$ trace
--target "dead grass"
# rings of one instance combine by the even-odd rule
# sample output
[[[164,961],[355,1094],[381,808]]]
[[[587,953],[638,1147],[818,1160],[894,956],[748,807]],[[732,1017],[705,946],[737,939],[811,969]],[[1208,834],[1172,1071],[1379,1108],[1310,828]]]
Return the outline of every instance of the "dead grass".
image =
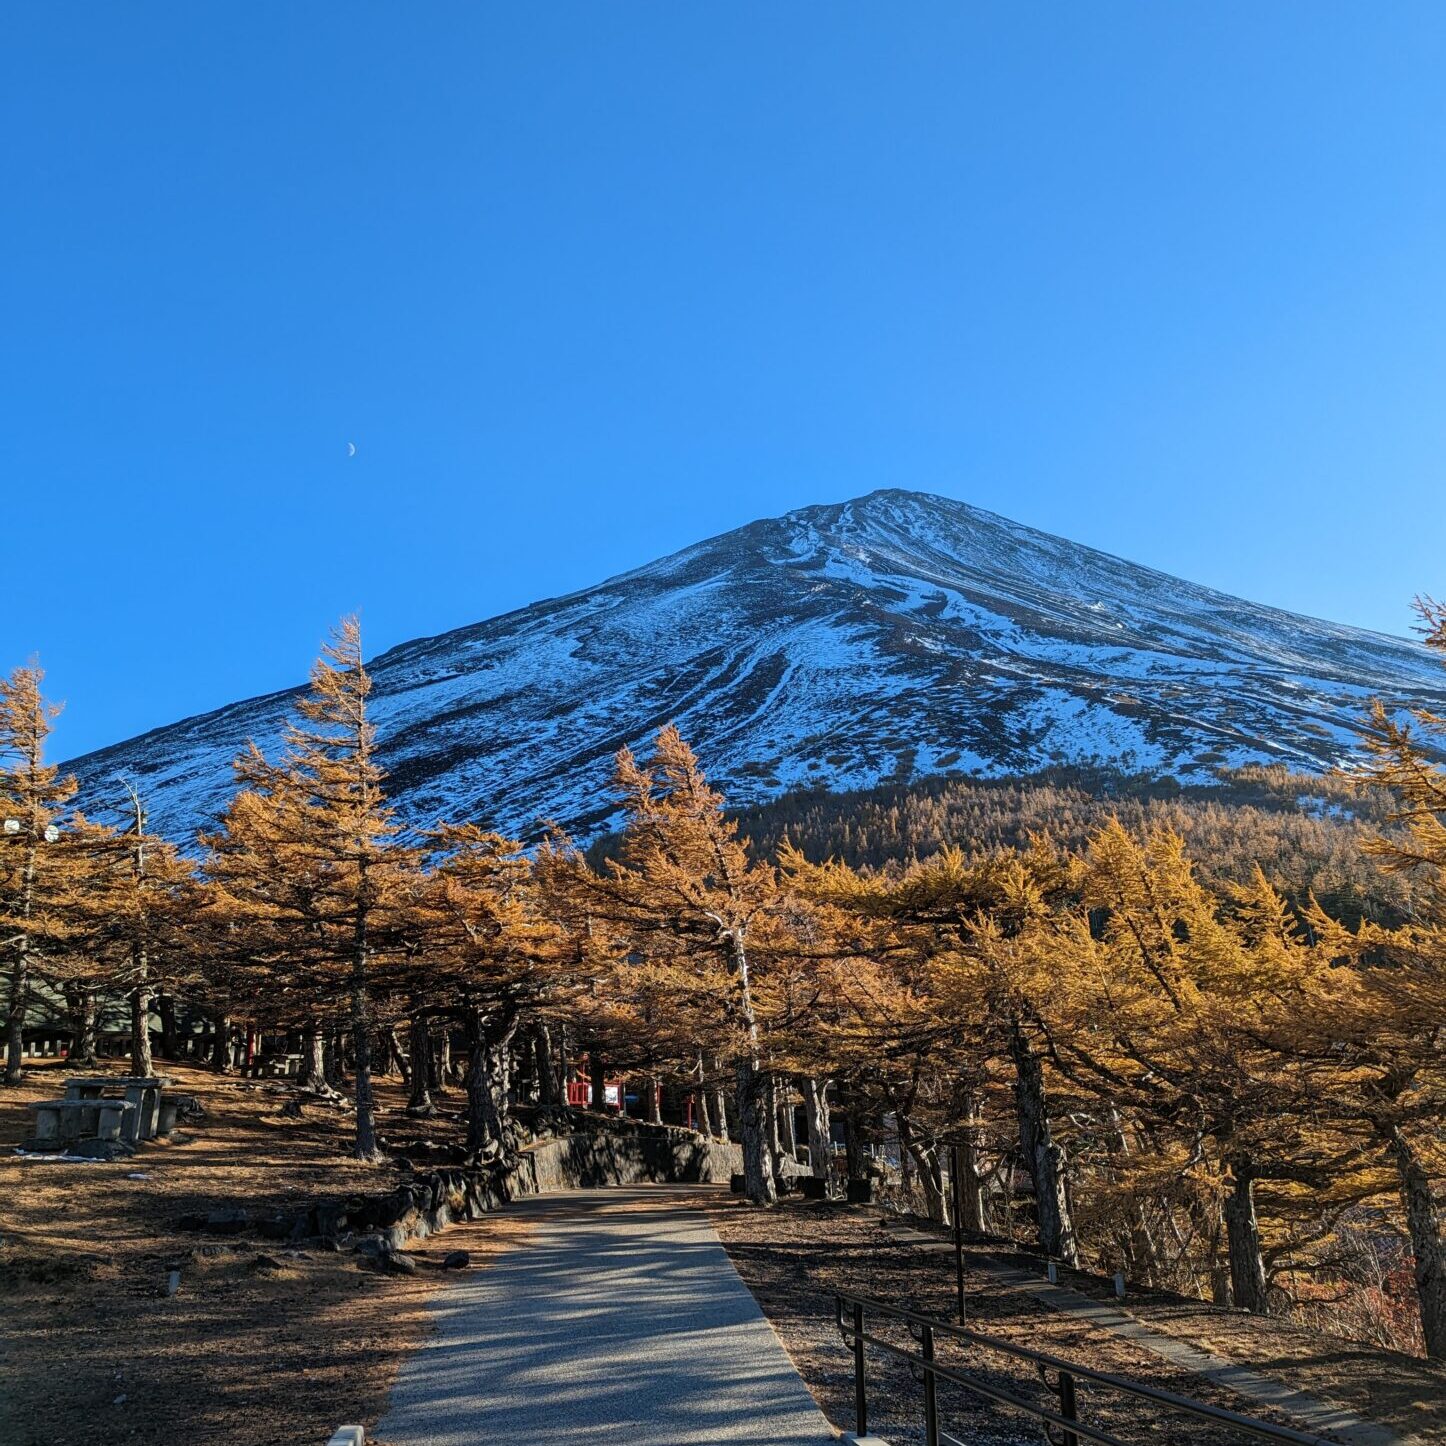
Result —
[[[267,1242],[176,1234],[172,1226],[179,1214],[234,1205],[269,1207],[349,1192],[382,1190],[398,1178],[393,1166],[367,1167],[345,1157],[352,1117],[344,1112],[309,1105],[300,1120],[278,1113],[286,1096],[198,1070],[162,1065],[209,1113],[175,1142],[150,1143],[127,1161],[104,1164],[27,1163],[10,1150],[28,1130],[28,1101],[56,1097],[65,1074],[61,1068],[35,1069],[22,1085],[0,1090],[0,1279],[5,1280],[5,1308],[0,1320],[0,1440],[12,1446],[71,1441],[166,1446],[213,1441],[265,1446],[324,1440],[342,1421],[370,1424],[381,1415],[398,1363],[426,1329],[425,1304],[441,1283],[440,1257],[453,1249],[470,1250],[475,1269],[520,1227],[505,1216],[454,1228],[414,1252],[423,1270],[404,1278],[362,1269],[350,1254],[292,1252]],[[167,1271],[183,1272],[178,1295],[164,1295]],[[383,1106],[400,1107],[399,1093],[382,1085]]]

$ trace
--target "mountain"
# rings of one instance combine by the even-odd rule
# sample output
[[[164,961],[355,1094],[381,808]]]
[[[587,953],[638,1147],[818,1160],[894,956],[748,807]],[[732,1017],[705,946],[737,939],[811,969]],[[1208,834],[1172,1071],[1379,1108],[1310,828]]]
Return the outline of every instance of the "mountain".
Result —
[[[1218,769],[1265,761],[1321,771],[1349,755],[1367,699],[1446,709],[1446,669],[1421,644],[1261,607],[932,495],[892,490],[753,523],[593,587],[384,653],[373,661],[374,718],[395,804],[411,824],[466,818],[531,838],[548,817],[586,837],[608,822],[610,758],[621,744],[640,745],[665,722],[676,721],[732,803],[747,804],[805,787],[842,790],[947,773],[1002,776],[1073,763],[1207,781]],[[230,760],[248,738],[274,749],[296,693],[282,691],[179,722],[72,761],[86,799],[111,796],[117,772],[130,776],[148,796],[154,827],[180,840],[222,808],[231,787]]]

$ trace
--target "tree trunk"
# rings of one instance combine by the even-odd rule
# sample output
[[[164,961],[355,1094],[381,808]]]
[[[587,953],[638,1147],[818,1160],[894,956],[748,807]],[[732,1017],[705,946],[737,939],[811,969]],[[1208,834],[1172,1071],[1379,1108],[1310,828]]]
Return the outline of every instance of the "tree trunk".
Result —
[[[695,1129],[707,1139],[715,1138],[714,1129],[710,1115],[708,1097],[708,1090],[700,1087],[694,1096],[696,1104],[696,1118],[694,1124]]]
[[[226,1073],[230,1067],[230,1035],[231,1025],[229,1017],[224,1013],[219,1011],[213,1014],[212,1063],[217,1072]]]
[[[144,963],[142,962],[142,981],[134,986],[130,995],[132,1036],[131,1057],[131,1071],[133,1076],[140,1078],[150,1078],[153,1073],[153,1065],[150,1032],[150,1010],[151,990],[144,978]]]
[[[355,909],[350,1000],[351,1021],[355,1059],[355,1083],[354,1100],[356,1109],[354,1155],[359,1160],[371,1162],[380,1158],[376,1135],[371,1073],[371,1011],[368,990],[368,975],[370,954],[367,909],[360,893]]]
[[[771,1071],[766,1075],[764,1094],[766,1114],[766,1128],[769,1151],[776,1165],[782,1155],[782,1145],[779,1115],[780,1111],[778,1082],[776,1074]]]
[[[962,1225],[965,1230],[978,1235],[987,1233],[983,1179],[978,1160],[978,1147],[971,1128],[966,1135],[960,1147],[959,1155],[962,1177]]]
[[[533,1029],[533,1045],[538,1092],[538,1107],[544,1114],[554,1114],[563,1107],[563,1099],[559,1093],[559,1085],[550,1028],[545,1020],[538,1020]]]
[[[660,1084],[657,1076],[647,1076],[646,1080],[647,1100],[647,1118],[650,1123],[661,1124],[662,1120],[660,1090]]]
[[[511,1154],[507,1128],[510,1045],[517,1028],[517,1017],[506,1015],[489,1019],[480,1010],[472,1007],[467,1014],[469,1061],[467,1080],[467,1150],[473,1154],[498,1154],[505,1157]]]
[[[869,1172],[870,1157],[867,1146],[869,1142],[864,1103],[854,1095],[850,1095],[846,1112],[846,1131],[845,1138],[847,1177],[856,1180],[866,1178]]]
[[[315,1024],[303,1028],[301,1056],[298,1069],[298,1083],[302,1086],[317,1092],[324,1092],[327,1087],[325,1054],[322,1033]]]
[[[937,1145],[931,1141],[923,1140],[916,1135],[909,1146],[918,1167],[920,1181],[924,1192],[926,1209],[929,1219],[945,1225],[952,1225],[949,1196],[945,1186],[943,1163]]]
[[[354,973],[351,992],[351,1016],[355,1064],[354,1100],[356,1108],[355,1136],[353,1154],[358,1160],[374,1162],[380,1159],[380,1152],[377,1145],[371,1071],[370,1003],[367,992],[364,965],[359,963]]]
[[[911,1158],[916,1167],[921,1188],[923,1192],[927,1217],[931,1220],[946,1225],[950,1223],[941,1162],[936,1147],[928,1140],[921,1138],[907,1115],[896,1111],[896,1118],[902,1150],[900,1159]]]
[[[1041,1249],[1071,1267],[1079,1265],[1078,1250],[1065,1183],[1065,1152],[1053,1142],[1041,1064],[1017,1023],[1011,1033],[1011,1052],[1016,1071],[1015,1093],[1021,1153],[1035,1186],[1035,1210]]]
[[[497,1138],[494,1126],[494,1101],[490,1082],[487,1076],[488,1061],[485,1045],[485,1029],[482,1011],[470,1007],[466,1013],[466,1037],[468,1048],[468,1069],[466,1079],[467,1107],[467,1148],[470,1154],[483,1152]]]
[[[67,1059],[70,1065],[95,1065],[97,1058],[97,1011],[95,990],[87,987],[81,987],[71,992],[67,1001],[71,1018],[72,1039]]]
[[[794,1101],[792,1083],[785,1077],[780,1082],[778,1090],[778,1129],[782,1151],[786,1157],[796,1162],[797,1142]]]
[[[830,1115],[827,1095],[830,1081],[807,1076],[802,1083],[807,1137],[811,1171],[814,1177],[826,1180],[831,1176],[832,1152],[830,1136]]]
[[[1414,1277],[1419,1303],[1427,1355],[1433,1359],[1446,1360],[1446,1241],[1441,1210],[1436,1203],[1431,1180],[1421,1157],[1400,1132],[1393,1133],[1390,1148],[1398,1173],[1414,1257]]]
[[[179,1043],[174,996],[168,992],[161,992],[156,999],[160,1018],[161,1046],[161,1056],[171,1061],[179,1057]]]
[[[150,1024],[151,987],[149,980],[148,959],[145,947],[137,945],[132,948],[132,974],[135,981],[131,993],[131,1074],[139,1078],[151,1078],[153,1071]]]
[[[770,1132],[776,1131],[777,1120],[760,1066],[759,1033],[751,997],[750,969],[741,931],[733,930],[727,936],[727,961],[734,988],[734,1005],[742,1039],[742,1047],[736,1066],[736,1092],[744,1166],[745,1186],[748,1197],[755,1205],[772,1205],[778,1200],[774,1175],[775,1157],[770,1148]]]
[[[19,1083],[23,1076],[23,1028],[29,1002],[29,977],[27,943],[23,935],[18,948],[16,961],[11,973],[9,1002],[7,1012],[7,1048],[4,1081],[7,1085]]]
[[[772,1205],[778,1199],[767,1135],[767,1107],[764,1080],[755,1060],[741,1057],[736,1066],[736,1097],[744,1164],[745,1190],[753,1204]]]
[[[403,1049],[395,1027],[391,1027],[387,1032],[387,1038],[390,1055],[390,1063],[395,1069],[404,1084],[410,1086],[412,1073],[408,1054]]]
[[[1221,1262],[1221,1235],[1223,1224],[1222,1220],[1215,1223],[1210,1241],[1209,1256],[1209,1272],[1212,1303],[1218,1306],[1227,1307],[1231,1304],[1230,1277],[1228,1262]]]
[[[721,1063],[715,1055],[713,1062],[713,1073],[715,1078],[713,1108],[713,1114],[719,1139],[725,1141],[730,1138],[727,1102],[727,1093],[721,1082]]]
[[[1255,1313],[1265,1313],[1267,1309],[1267,1287],[1254,1199],[1254,1174],[1247,1160],[1238,1158],[1231,1161],[1232,1185],[1223,1210],[1226,1225],[1228,1255],[1233,1299],[1236,1307]]]
[[[409,1024],[409,1046],[411,1058],[411,1077],[407,1113],[418,1116],[431,1115],[435,1110],[430,1091],[432,1063],[430,1029],[427,1017],[422,1011],[412,1015]]]
[[[11,985],[7,1011],[7,1048],[4,1081],[7,1085],[19,1083],[23,1075],[23,1028],[29,1004],[30,986],[29,952],[30,944],[28,925],[34,893],[37,856],[36,825],[33,821],[21,875],[20,931],[15,942],[16,953],[10,981]]]
[[[450,1077],[453,1069],[451,1031],[449,1026],[445,1023],[438,1033],[434,1057],[435,1062],[431,1083],[432,1092],[439,1098],[449,1093],[451,1082]]]

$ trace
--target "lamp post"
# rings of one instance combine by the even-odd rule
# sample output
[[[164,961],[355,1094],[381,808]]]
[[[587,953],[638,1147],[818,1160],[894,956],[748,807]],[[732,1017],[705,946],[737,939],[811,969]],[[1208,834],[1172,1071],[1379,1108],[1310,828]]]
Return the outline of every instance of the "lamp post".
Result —
[[[55,824],[47,824],[37,833],[33,822],[28,829],[22,818],[8,817],[0,821],[0,837],[26,843],[27,849],[22,875],[20,914],[22,925],[14,940],[17,947],[17,956],[12,976],[11,993],[6,1024],[6,1056],[4,1078],[7,1084],[16,1083],[22,1078],[23,1028],[29,1000],[29,926],[37,851],[41,843],[54,844],[60,839],[60,830]]]

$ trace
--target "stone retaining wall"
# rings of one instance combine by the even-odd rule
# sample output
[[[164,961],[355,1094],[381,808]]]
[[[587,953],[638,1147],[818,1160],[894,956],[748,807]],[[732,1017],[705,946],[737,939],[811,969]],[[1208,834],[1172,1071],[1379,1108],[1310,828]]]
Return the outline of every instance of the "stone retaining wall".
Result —
[[[519,1197],[577,1188],[593,1188],[644,1183],[723,1183],[742,1169],[741,1147],[673,1129],[656,1127],[637,1130],[578,1133],[544,1139],[525,1148],[512,1166],[445,1166],[417,1171],[385,1193],[320,1203],[301,1211],[253,1216],[239,1209],[181,1217],[179,1229],[235,1235],[251,1229],[268,1238],[297,1241],[361,1236],[355,1248],[380,1256],[396,1255],[411,1241],[427,1237],[455,1221],[476,1219]]]
[[[656,1134],[576,1134],[544,1140],[524,1149],[512,1169],[447,1167],[422,1172],[359,1214],[366,1216],[382,1215],[376,1224],[378,1253],[396,1253],[412,1240],[424,1238],[454,1221],[475,1219],[516,1198],[578,1188],[598,1188],[644,1183],[725,1183],[742,1168],[741,1147],[731,1143],[710,1142],[661,1131]],[[349,1216],[350,1228],[369,1228],[359,1218],[354,1225]]]

